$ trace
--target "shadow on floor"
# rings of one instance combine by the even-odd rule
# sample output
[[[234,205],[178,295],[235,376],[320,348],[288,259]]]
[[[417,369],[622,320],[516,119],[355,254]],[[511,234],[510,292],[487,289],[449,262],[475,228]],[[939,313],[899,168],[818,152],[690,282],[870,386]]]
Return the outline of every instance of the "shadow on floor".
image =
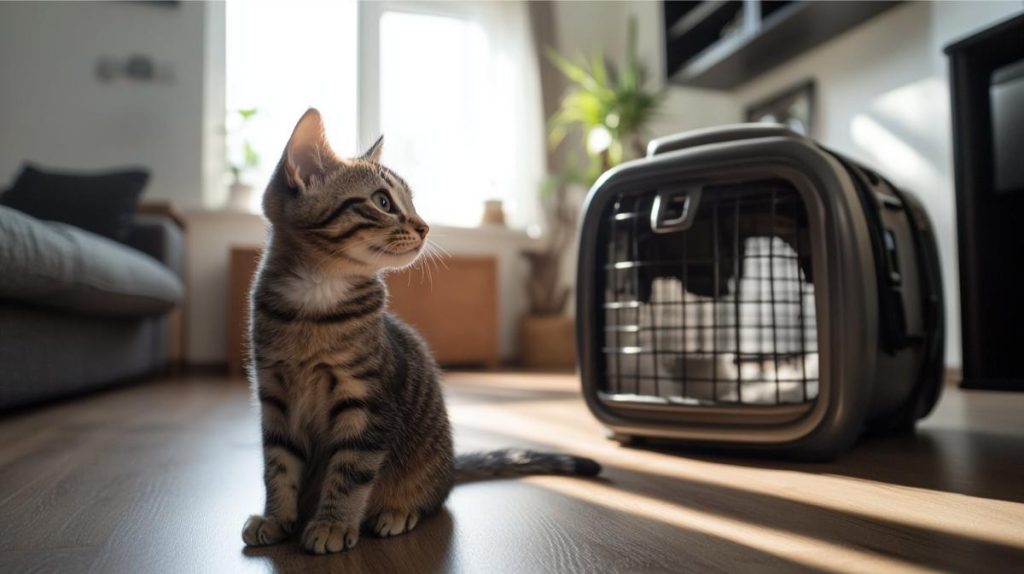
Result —
[[[1024,562],[1024,550],[997,542],[877,517],[854,510],[838,510],[767,494],[731,488],[688,478],[684,479],[649,474],[619,467],[609,467],[604,475],[616,488],[705,512],[746,522],[880,555],[897,557],[915,564],[942,571],[1010,571]],[[856,508],[856,501],[847,501],[852,508]]]
[[[856,511],[856,500],[840,502],[851,506],[850,510],[838,510],[759,492],[737,489],[688,477],[680,478],[606,465],[602,477],[616,489],[688,508],[875,554],[895,557],[937,570],[968,571],[1010,571],[1024,562],[1024,549],[942,530],[885,519]],[[907,483],[922,488],[1020,495],[1021,477],[990,475],[1018,462],[1007,458],[1015,441],[1004,443],[999,437],[985,436],[968,439],[946,436],[946,431],[930,429],[919,434],[868,440],[833,464],[781,462],[760,458],[712,455],[707,453],[663,448],[659,451],[714,463],[856,477],[876,481],[900,484]],[[500,443],[546,450],[561,450],[555,447],[472,426],[472,433]],[[963,460],[961,448],[972,454],[974,460]],[[980,487],[986,482],[1007,481],[1000,485]],[[964,471],[964,465],[973,465],[972,470]],[[958,469],[959,474],[951,473],[950,468]],[[994,457],[980,462],[986,456]]]

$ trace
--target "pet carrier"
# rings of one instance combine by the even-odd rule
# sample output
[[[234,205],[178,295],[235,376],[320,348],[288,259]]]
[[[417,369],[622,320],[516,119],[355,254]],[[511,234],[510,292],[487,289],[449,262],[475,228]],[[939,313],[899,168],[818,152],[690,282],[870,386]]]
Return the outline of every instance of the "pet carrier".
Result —
[[[668,438],[695,444],[771,450],[813,458],[832,456],[850,445],[864,429],[910,428],[934,406],[941,388],[944,327],[938,256],[932,229],[921,203],[872,171],[780,126],[751,124],[688,133],[651,142],[647,158],[627,163],[606,173],[589,193],[584,212],[578,265],[577,327],[584,395],[591,410],[621,442],[640,437]]]

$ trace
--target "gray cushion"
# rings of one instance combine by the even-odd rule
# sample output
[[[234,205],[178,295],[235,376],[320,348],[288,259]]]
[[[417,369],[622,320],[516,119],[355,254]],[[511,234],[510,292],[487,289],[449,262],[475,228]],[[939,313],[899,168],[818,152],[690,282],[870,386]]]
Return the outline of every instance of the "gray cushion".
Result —
[[[11,207],[42,220],[63,222],[118,241],[124,240],[129,233],[131,222],[137,208],[138,198],[149,178],[148,170],[136,169],[102,172],[77,173],[45,171],[31,164],[25,164],[9,190],[0,197],[0,205]]]
[[[92,315],[129,317],[157,315],[166,312],[182,300],[184,291],[182,283],[174,273],[149,256],[116,242],[65,224],[41,221],[14,210],[0,206],[0,300],[17,301]]]

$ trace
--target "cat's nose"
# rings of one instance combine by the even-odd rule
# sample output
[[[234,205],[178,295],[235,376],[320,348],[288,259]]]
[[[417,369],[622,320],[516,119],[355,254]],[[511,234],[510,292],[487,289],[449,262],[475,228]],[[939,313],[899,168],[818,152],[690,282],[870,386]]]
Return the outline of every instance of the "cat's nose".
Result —
[[[417,219],[412,221],[413,229],[420,235],[421,239],[425,239],[429,231],[429,226],[422,220]]]

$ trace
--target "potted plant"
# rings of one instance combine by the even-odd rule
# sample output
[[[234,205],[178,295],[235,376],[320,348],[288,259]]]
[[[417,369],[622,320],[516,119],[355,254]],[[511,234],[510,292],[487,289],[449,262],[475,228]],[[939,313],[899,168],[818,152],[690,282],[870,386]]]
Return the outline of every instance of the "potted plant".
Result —
[[[655,115],[663,99],[664,92],[647,90],[644,85],[646,71],[637,58],[636,22],[631,19],[628,30],[627,52],[624,64],[618,70],[598,52],[588,61],[578,57],[575,62],[550,49],[547,53],[549,61],[559,69],[569,83],[557,112],[549,119],[549,139],[552,146],[561,145],[571,133],[582,143],[582,153],[567,154],[571,159],[561,171],[548,177],[541,189],[541,202],[546,219],[548,235],[543,249],[524,252],[530,269],[526,285],[530,309],[521,324],[521,348],[523,365],[538,368],[573,368],[576,363],[573,319],[565,314],[571,288],[564,286],[562,270],[564,256],[575,240],[579,209],[580,190],[589,189],[602,173],[624,161],[643,155],[646,141],[645,127]]]
[[[260,156],[246,136],[250,123],[257,113],[257,108],[245,108],[236,110],[237,124],[229,133],[233,142],[233,152],[229,154],[228,165],[231,176],[231,182],[229,186],[228,207],[235,210],[246,211],[251,209],[253,198],[253,185],[249,182],[245,181],[245,177],[259,166]]]

